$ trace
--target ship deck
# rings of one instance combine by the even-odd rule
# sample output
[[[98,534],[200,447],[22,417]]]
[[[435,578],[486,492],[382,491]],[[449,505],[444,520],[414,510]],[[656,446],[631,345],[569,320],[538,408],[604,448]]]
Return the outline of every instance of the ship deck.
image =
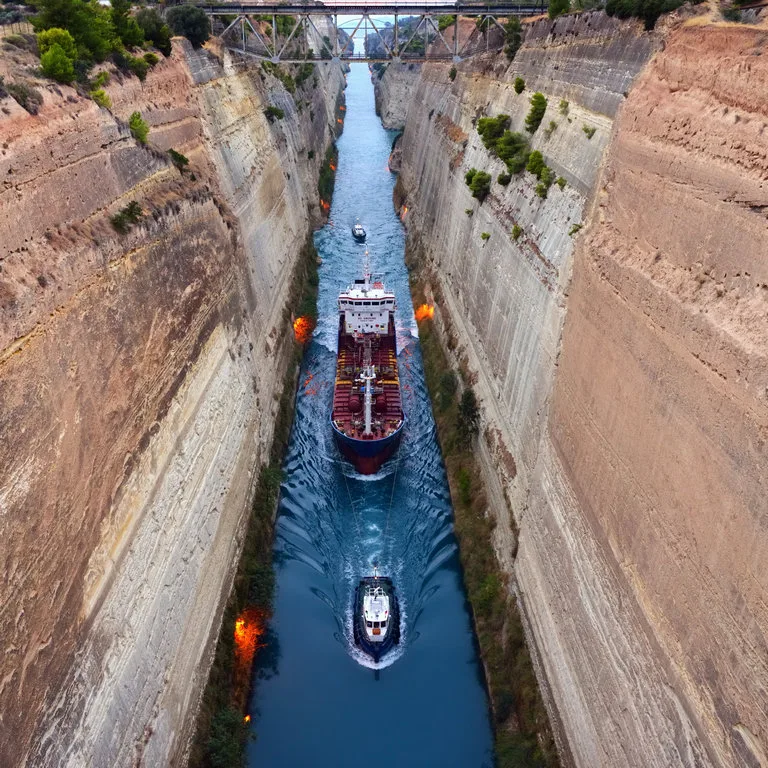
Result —
[[[371,351],[371,362],[376,371],[373,413],[373,435],[364,435],[363,392],[357,380],[358,375],[363,366],[364,346],[344,331],[340,321],[339,342],[332,419],[339,431],[351,439],[368,440],[382,439],[394,433],[402,424],[403,416],[396,350],[394,320],[390,317],[388,333],[373,340]]]

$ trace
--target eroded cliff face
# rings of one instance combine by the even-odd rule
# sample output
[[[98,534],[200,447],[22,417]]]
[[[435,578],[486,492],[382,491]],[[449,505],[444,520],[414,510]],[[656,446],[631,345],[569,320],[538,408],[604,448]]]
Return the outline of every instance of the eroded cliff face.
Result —
[[[768,658],[766,483],[768,304],[766,201],[768,76],[761,30],[668,22],[653,35],[595,13],[534,24],[512,65],[463,64],[452,84],[446,66],[426,65],[410,104],[403,142],[401,185],[411,254],[420,258],[437,291],[446,342],[467,365],[483,407],[485,434],[480,446],[495,504],[497,554],[514,577],[565,760],[580,766],[764,765],[768,748]],[[498,175],[504,167],[484,149],[472,121],[483,114],[511,114],[513,130],[521,130],[533,89],[548,97],[548,110],[532,143],[568,185],[538,199],[531,174],[515,175],[506,189],[494,183],[490,197],[479,207],[462,178],[470,166]],[[516,96],[511,83],[520,74],[527,90]],[[548,137],[542,132],[552,119],[558,124]],[[509,235],[515,223],[522,231],[517,241]],[[586,229],[571,238],[575,223]],[[520,532],[515,543],[511,516]]]
[[[408,63],[392,63],[374,70],[373,79],[376,110],[385,128],[389,129],[402,130],[406,123],[407,113],[414,90],[419,81],[421,70],[421,64],[412,62]]]
[[[344,78],[336,66],[322,66],[293,99],[276,80],[224,51],[197,51],[175,41],[173,57],[156,66],[143,85],[134,78],[108,86],[113,114],[65,88],[48,88],[38,117],[5,98],[0,123],[0,244],[0,535],[3,541],[0,622],[5,651],[0,666],[0,762],[4,765],[158,765],[182,759],[239,547],[254,475],[271,438],[275,398],[291,343],[285,307],[293,265],[318,211],[316,186],[319,163],[336,127],[335,107]],[[146,216],[126,235],[117,234],[108,217],[135,199]],[[136,144],[124,123],[138,109],[150,125],[150,148]],[[181,175],[163,151],[171,147],[189,157],[192,171]],[[269,102],[285,110],[285,119],[270,125],[263,113]]]

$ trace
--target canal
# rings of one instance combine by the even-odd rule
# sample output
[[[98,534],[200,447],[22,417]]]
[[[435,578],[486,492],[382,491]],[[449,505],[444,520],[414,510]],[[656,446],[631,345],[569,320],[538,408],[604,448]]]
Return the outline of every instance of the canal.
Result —
[[[477,768],[493,766],[492,739],[486,694],[461,576],[449,493],[424,378],[404,259],[404,232],[391,204],[394,179],[386,165],[394,133],[383,129],[374,111],[373,89],[366,64],[353,64],[347,80],[345,129],[340,140],[336,186],[328,225],[315,234],[315,244],[321,257],[318,325],[303,361],[294,423],[286,460],[273,552],[277,583],[273,615],[264,648],[257,655],[250,712],[255,739],[248,744],[248,765],[270,768],[314,765],[341,768],[373,763],[403,768],[430,766]],[[362,273],[364,249],[369,248],[372,268],[396,294],[399,361],[407,422],[399,452],[375,476],[361,477],[340,455],[332,439],[329,422],[335,365],[338,292]],[[379,561],[381,574],[394,576],[403,611],[403,635],[399,647],[375,666],[352,643],[351,603],[358,578],[370,574],[373,561]],[[361,246],[352,239],[349,229],[358,216],[368,231],[367,243]]]

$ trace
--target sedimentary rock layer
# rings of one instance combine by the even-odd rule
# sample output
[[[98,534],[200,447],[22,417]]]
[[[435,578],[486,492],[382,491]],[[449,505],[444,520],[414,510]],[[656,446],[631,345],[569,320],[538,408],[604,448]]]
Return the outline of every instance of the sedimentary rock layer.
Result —
[[[291,271],[317,208],[316,181],[320,158],[336,127],[335,105],[344,81],[338,66],[317,67],[316,78],[293,99],[276,80],[224,51],[196,51],[179,41],[172,57],[152,70],[144,84],[133,78],[107,86],[113,105],[111,113],[65,88],[47,90],[39,116],[31,116],[8,98],[0,122],[0,243],[0,535],[3,539],[0,626],[5,648],[0,665],[0,763],[4,765],[158,765],[182,758],[238,550],[255,471],[270,440],[276,388],[281,383],[287,327],[284,313]],[[115,231],[108,218],[133,200],[141,205],[145,218],[125,235]],[[138,146],[125,126],[132,111],[140,111],[150,125],[150,147]],[[170,147],[190,157],[190,170],[180,174],[164,152]],[[271,125],[263,113],[269,102],[281,106],[286,118]]]
[[[532,25],[512,66],[488,60],[462,64],[451,83],[447,65],[425,65],[409,106],[403,142],[400,186],[411,256],[421,259],[436,288],[446,343],[467,366],[484,410],[487,470],[499,478],[520,532],[515,545],[509,512],[496,504],[498,557],[514,576],[566,760],[580,766],[759,765],[766,762],[768,694],[766,533],[768,288],[766,269],[766,71],[760,30],[667,22],[653,34],[595,13]],[[483,148],[473,124],[480,115],[510,114],[512,130],[521,130],[534,88],[549,98],[547,112],[531,143],[567,185],[538,199],[531,174],[515,175],[507,188],[494,183],[482,207],[472,198],[462,176],[471,166],[497,176],[505,167]],[[526,80],[526,91],[517,96],[511,86],[516,75]]]

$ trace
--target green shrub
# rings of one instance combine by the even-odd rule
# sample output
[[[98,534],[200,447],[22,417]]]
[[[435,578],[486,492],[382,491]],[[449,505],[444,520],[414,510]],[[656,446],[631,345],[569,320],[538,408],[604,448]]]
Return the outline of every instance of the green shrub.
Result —
[[[151,52],[145,53],[143,58],[147,65],[151,68],[155,66],[159,61],[159,57],[155,53]]]
[[[468,208],[464,210],[466,215],[471,217],[473,215],[474,211],[472,208]]]
[[[521,172],[526,166],[530,152],[528,142],[525,136],[516,132],[511,132],[507,130],[496,143],[495,151],[497,156],[505,163],[510,174],[515,174]]]
[[[327,149],[318,180],[318,191],[320,199],[328,205],[330,205],[335,185],[335,173],[331,166],[337,165],[338,156],[336,146],[332,145]]]
[[[141,144],[146,144],[149,132],[149,126],[147,122],[143,120],[140,112],[137,111],[132,113],[129,119],[129,126],[132,136]]]
[[[484,232],[483,232],[481,234],[481,239],[484,241],[486,241],[490,239],[490,233]]]
[[[548,125],[544,132],[547,139],[551,138],[552,133],[555,131],[558,126],[557,122],[551,120]]]
[[[524,91],[525,87],[525,82],[522,77],[517,76],[514,81],[514,90],[518,95]]]
[[[276,119],[284,119],[284,111],[276,106],[270,105],[263,111],[269,121],[272,122]]]
[[[449,370],[441,374],[437,396],[437,402],[438,408],[441,412],[445,412],[453,403],[455,398],[458,387],[456,375],[453,371]]]
[[[314,63],[306,62],[300,66],[297,74],[295,80],[296,87],[300,87],[314,74],[315,68]]]
[[[53,27],[36,34],[39,52],[41,56],[48,52],[53,45],[57,44],[67,57],[73,61],[77,58],[78,53],[75,41],[71,34],[66,30],[59,28]]]
[[[596,127],[584,125],[582,126],[582,130],[586,135],[588,139],[592,138],[596,131]]]
[[[514,240],[518,240],[523,233],[523,229],[517,224],[515,224],[512,229],[511,235]]]
[[[458,442],[463,446],[467,447],[472,443],[479,433],[480,414],[475,394],[471,387],[467,387],[462,394],[458,408],[456,425]]]
[[[548,15],[551,20],[558,16],[568,12],[570,8],[570,0],[549,0],[548,9]]]
[[[472,168],[465,175],[465,182],[472,192],[472,195],[482,203],[490,191],[490,188],[492,179],[491,175],[485,172]]]
[[[481,137],[486,148],[495,151],[496,147],[496,142],[502,137],[510,122],[510,116],[505,114],[501,114],[496,117],[484,117],[479,120],[477,126],[477,130]]]
[[[465,467],[461,467],[457,473],[457,482],[459,490],[459,499],[461,504],[468,507],[471,503],[472,497],[472,478],[470,473]]]
[[[100,107],[108,109],[112,107],[111,97],[102,89],[96,89],[91,91],[90,90],[90,95],[94,102]]]
[[[91,83],[93,88],[96,89],[102,88],[110,82],[111,77],[109,71],[100,71],[96,76]]]
[[[4,85],[4,90],[28,112],[33,115],[37,115],[40,107],[43,102],[43,98],[39,91],[25,83],[21,82],[15,82],[11,83],[0,83],[0,86]]]
[[[578,232],[583,226],[582,224],[578,223],[572,225],[568,232],[569,236],[572,236]]]
[[[559,113],[564,116],[567,116],[569,111],[569,103],[566,99],[561,99],[559,103]]]
[[[525,120],[526,130],[530,133],[534,133],[538,128],[544,116],[547,106],[547,99],[539,92],[535,92],[530,99],[531,108]]]
[[[439,15],[438,18],[438,28],[440,32],[444,31],[446,29],[451,26],[455,23],[455,17],[452,15]]]
[[[511,175],[508,173],[502,173],[498,175],[497,180],[498,183],[503,186],[507,186],[511,181]]]
[[[50,78],[60,83],[69,84],[75,79],[74,61],[68,57],[63,48],[57,43],[53,43],[41,57],[41,68],[45,76]]]
[[[36,5],[38,13],[31,21],[36,32],[57,28],[68,31],[74,40],[78,50],[78,58],[90,62],[101,62],[108,56],[114,46],[115,32],[111,17],[110,9],[99,4],[97,0],[37,0]]]
[[[148,41],[165,56],[171,55],[171,30],[156,10],[148,8],[143,8],[137,12],[135,19],[139,26],[142,30],[145,38]]]
[[[535,150],[530,153],[527,165],[526,166],[526,170],[534,175],[538,178],[540,175],[545,165],[542,153],[537,150]]]
[[[308,159],[312,160],[313,159],[314,159],[315,154],[314,150],[308,150],[307,155]]]
[[[513,16],[507,20],[505,27],[505,46],[504,51],[509,61],[513,60],[521,44],[522,38],[522,26],[519,17]]]
[[[546,199],[549,189],[553,183],[555,178],[555,175],[551,168],[544,166],[541,170],[539,177],[540,181],[535,190],[537,195],[542,199]]]
[[[208,742],[208,754],[212,768],[242,768],[244,764],[244,757],[243,744],[247,735],[247,728],[242,713],[233,707],[228,707],[217,712],[214,716],[211,723],[211,730]]]
[[[35,45],[23,35],[19,34],[12,34],[4,37],[3,42],[22,50],[30,51],[34,51]]]
[[[178,170],[183,173],[189,163],[188,158],[181,153],[171,148],[168,150],[168,154],[171,160]]]
[[[567,183],[566,179],[561,176],[557,178],[556,182],[559,188],[562,190],[564,189]]]
[[[455,66],[453,66],[449,71],[449,77],[451,81],[454,81],[457,75],[457,70]]]
[[[659,16],[676,9],[683,4],[683,0],[606,0],[605,10],[608,15],[623,18],[635,17],[643,19],[646,31],[653,29]]]
[[[174,34],[186,37],[194,47],[199,47],[209,39],[211,31],[209,18],[201,8],[190,5],[173,6],[167,13],[166,17],[167,23]],[[287,17],[276,17],[279,19]]]
[[[110,11],[110,15],[116,36],[122,44],[130,48],[139,47],[144,43],[144,34],[136,19],[130,15],[131,7],[131,0],[110,0],[111,6]]]
[[[138,223],[143,216],[142,208],[138,202],[132,201],[116,214],[112,216],[110,220],[115,230],[121,234],[127,233],[134,224]]]
[[[128,65],[131,72],[137,76],[139,80],[143,82],[146,78],[147,73],[149,69],[149,63],[142,57],[129,56],[128,61]]]

